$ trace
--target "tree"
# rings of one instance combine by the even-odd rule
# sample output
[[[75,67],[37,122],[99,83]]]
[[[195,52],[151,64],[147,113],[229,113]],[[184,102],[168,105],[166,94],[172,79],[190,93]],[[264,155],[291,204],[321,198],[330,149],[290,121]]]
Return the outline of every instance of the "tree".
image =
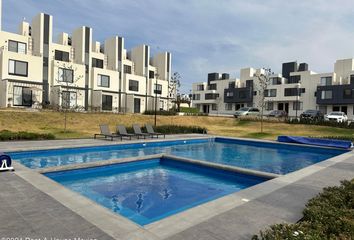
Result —
[[[268,87],[271,83],[271,78],[269,77],[273,74],[272,73],[270,68],[264,68],[260,73],[255,75],[257,82],[256,87],[257,87],[256,91],[258,94],[258,107],[259,107],[261,111],[260,115],[261,119],[261,133],[263,133],[263,126],[264,110],[268,101],[266,101],[266,97],[265,92],[268,88]]]
[[[58,68],[58,72],[56,80],[55,80],[59,86],[56,90],[61,101],[58,105],[59,110],[61,109],[64,113],[64,133],[68,132],[67,131],[67,113],[71,110],[76,110],[81,108],[76,104],[71,106],[71,96],[75,94],[76,100],[78,95],[81,95],[77,87],[77,82],[81,80],[84,77],[81,75],[75,77],[75,73],[77,70],[76,66],[75,69],[72,64],[61,63],[57,62],[56,65]]]
[[[174,72],[171,77],[171,79],[169,85],[169,97],[174,96],[175,99],[171,102],[175,103],[175,108],[178,100],[178,97],[175,97],[179,95],[179,89],[181,85],[181,77],[179,73],[178,72]]]

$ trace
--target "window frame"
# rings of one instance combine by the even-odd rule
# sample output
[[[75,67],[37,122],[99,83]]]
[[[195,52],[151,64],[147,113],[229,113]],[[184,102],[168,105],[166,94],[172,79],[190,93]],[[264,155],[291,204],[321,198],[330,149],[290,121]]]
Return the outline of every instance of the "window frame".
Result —
[[[329,100],[333,99],[333,90],[325,90],[321,91],[321,100]],[[329,98],[330,97],[326,97],[326,92],[331,92],[331,97]]]
[[[128,86],[129,91],[139,92],[139,81],[135,80],[129,79]],[[131,85],[131,83],[137,83],[137,86]]]
[[[99,74],[97,76],[97,86],[99,87],[110,88],[110,77],[109,75]],[[108,85],[103,85],[102,82],[102,77],[106,77],[108,80]]]
[[[8,74],[11,75],[15,76],[28,77],[28,64],[29,66],[28,62],[12,59],[9,59],[8,66]],[[26,65],[26,74],[22,74],[16,73],[16,69],[17,63],[25,63]],[[14,72],[12,73],[10,69],[11,64],[10,63],[11,61],[14,62]]]
[[[74,71],[73,69],[63,68],[59,67],[58,70],[58,81],[61,82],[70,83],[74,83]],[[60,78],[61,75],[60,74],[61,69],[63,72],[62,76],[64,76],[65,72],[70,71],[71,73],[71,81],[64,81],[64,78],[62,81]]]
[[[30,96],[31,99],[30,104],[24,104],[23,97],[24,89],[30,89],[30,87],[16,86],[15,84],[13,87],[13,99],[15,99],[15,88],[21,88],[21,104],[15,104],[15,101],[13,101],[13,106],[14,106],[31,107],[33,104],[33,92],[31,89],[30,92],[31,93]]]
[[[162,84],[156,84],[155,82],[154,87],[154,94],[162,94]]]
[[[103,112],[104,111],[112,111],[113,109],[113,96],[111,95],[102,94],[101,104]],[[106,101],[108,97],[109,99],[110,97],[111,101],[110,100],[111,104],[110,106],[106,104],[105,106],[104,104],[104,97]],[[109,106],[108,107],[108,108],[105,107]],[[107,101],[106,102],[107,104]]]
[[[13,40],[9,40],[8,43],[8,49],[9,51],[18,53],[23,54],[27,54],[27,43],[22,42]],[[15,43],[16,45],[16,51],[12,51],[10,47],[10,43]],[[21,44],[25,46],[24,50],[25,48],[24,52],[19,52],[19,44]]]

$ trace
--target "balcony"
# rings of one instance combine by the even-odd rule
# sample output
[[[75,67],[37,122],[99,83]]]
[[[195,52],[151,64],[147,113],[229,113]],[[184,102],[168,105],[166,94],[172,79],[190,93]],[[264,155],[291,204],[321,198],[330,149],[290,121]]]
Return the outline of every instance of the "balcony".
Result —
[[[339,85],[318,86],[317,88],[316,99],[316,103],[320,105],[324,105],[343,104],[354,104],[354,82],[353,84]]]
[[[227,103],[249,103],[253,102],[253,87],[249,86],[248,87],[240,88],[233,88],[225,89],[224,92],[224,102]]]

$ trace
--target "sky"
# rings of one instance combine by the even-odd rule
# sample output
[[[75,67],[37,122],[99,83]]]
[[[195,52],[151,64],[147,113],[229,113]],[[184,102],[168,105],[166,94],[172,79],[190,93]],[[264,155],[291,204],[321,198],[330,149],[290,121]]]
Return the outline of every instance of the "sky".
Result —
[[[317,72],[333,72],[333,64],[338,59],[350,58],[354,57],[354,0],[220,0],[216,1],[206,0],[3,0],[3,31],[17,32],[19,23],[24,19],[29,22],[40,12],[48,13],[54,17],[54,40],[60,32],[72,33],[79,26],[88,26],[93,28],[93,40],[103,42],[107,38],[117,35],[124,37],[127,50],[142,43],[151,46],[152,53],[159,51],[168,51],[172,53],[172,71],[180,73],[182,85],[181,93],[189,93],[193,82],[207,81],[207,74],[211,72],[230,73],[232,77],[239,77],[239,70],[244,67],[271,68],[273,72],[281,72],[281,66],[283,62],[295,61],[308,63],[310,70]]]

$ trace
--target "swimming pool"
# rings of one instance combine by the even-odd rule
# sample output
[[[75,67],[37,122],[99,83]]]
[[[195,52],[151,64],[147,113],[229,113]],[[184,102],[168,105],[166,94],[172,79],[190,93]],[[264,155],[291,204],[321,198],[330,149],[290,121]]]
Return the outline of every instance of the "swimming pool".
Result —
[[[124,216],[141,225],[145,225],[201,204],[241,190],[266,181],[264,178],[237,173],[176,161],[164,158],[140,161],[82,169],[48,173],[44,175],[70,189],[79,193],[107,208],[114,212]]]
[[[286,174],[347,152],[346,150],[301,146],[254,141],[222,138],[217,138],[213,139],[182,140],[176,141],[151,142],[134,144],[122,144],[107,146],[88,147],[65,149],[9,153],[13,159],[28,167],[33,169],[67,165],[72,164],[108,160],[121,158],[143,156],[155,154],[165,154],[172,155],[240,167],[249,169],[278,174]]]

